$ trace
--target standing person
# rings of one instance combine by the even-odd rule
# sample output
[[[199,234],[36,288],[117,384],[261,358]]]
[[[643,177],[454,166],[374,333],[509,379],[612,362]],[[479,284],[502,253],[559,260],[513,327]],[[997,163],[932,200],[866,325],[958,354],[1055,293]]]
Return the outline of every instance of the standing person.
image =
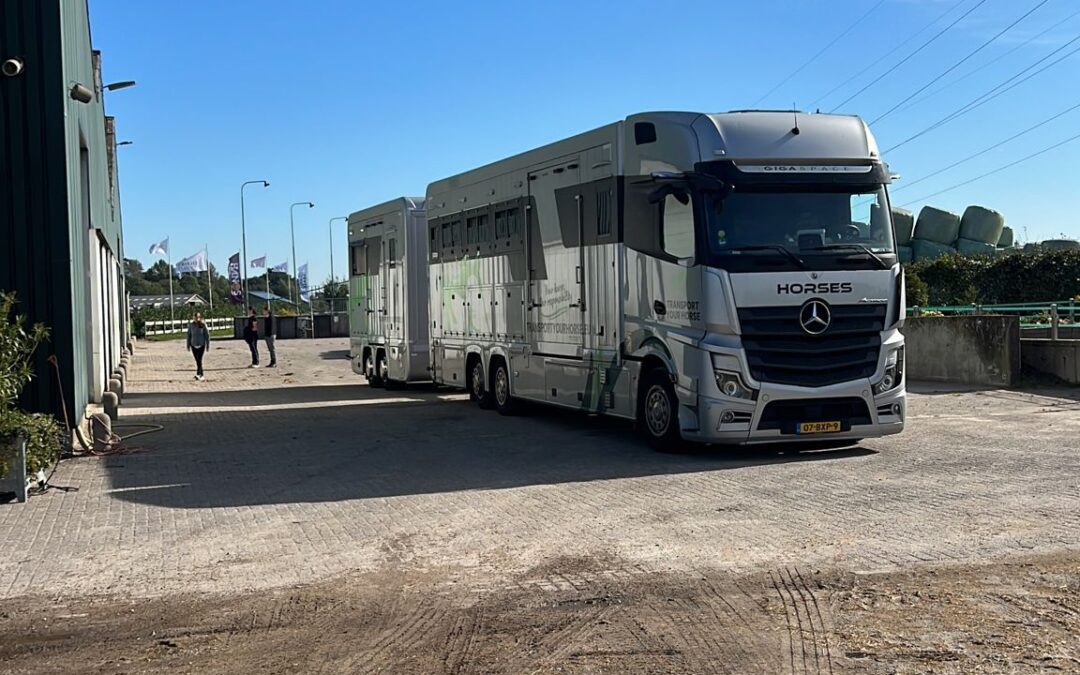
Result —
[[[276,367],[276,352],[275,348],[276,334],[276,321],[272,311],[271,307],[268,303],[264,309],[263,330],[263,334],[270,357],[270,361],[267,367],[272,368]]]
[[[258,338],[258,321],[253,306],[248,306],[248,315],[245,326],[244,333],[244,340],[248,343],[252,358],[249,368],[259,368]]]
[[[197,369],[195,379],[200,381],[204,379],[203,366],[203,359],[204,353],[210,348],[210,335],[201,313],[196,312],[193,319],[188,328],[186,341],[188,351],[192,352],[194,357]]]

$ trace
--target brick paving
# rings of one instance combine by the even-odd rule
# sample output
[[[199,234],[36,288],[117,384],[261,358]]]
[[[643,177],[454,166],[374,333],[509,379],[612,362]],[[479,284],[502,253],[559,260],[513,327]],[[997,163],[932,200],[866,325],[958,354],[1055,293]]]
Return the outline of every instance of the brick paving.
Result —
[[[1080,538],[1080,405],[1070,392],[954,391],[923,389],[912,397],[910,427],[904,434],[840,451],[794,454],[775,449],[707,449],[671,456],[652,453],[620,422],[542,409],[509,419],[475,408],[461,394],[424,387],[398,391],[370,389],[349,369],[346,340],[279,341],[280,368],[249,370],[243,343],[218,340],[207,357],[207,381],[197,382],[181,342],[139,343],[119,422],[161,424],[165,430],[130,440],[135,453],[62,461],[51,481],[79,491],[52,491],[21,505],[0,505],[0,539],[19,544],[0,557],[0,599],[27,595],[152,597],[182,592],[229,593],[317,582],[351,570],[403,569],[438,572],[449,583],[480,590],[510,583],[514,573],[563,555],[613,561],[601,574],[621,576],[638,572],[723,569],[750,571],[792,564],[871,570],[1077,549]],[[543,583],[573,585],[578,581],[564,575]]]

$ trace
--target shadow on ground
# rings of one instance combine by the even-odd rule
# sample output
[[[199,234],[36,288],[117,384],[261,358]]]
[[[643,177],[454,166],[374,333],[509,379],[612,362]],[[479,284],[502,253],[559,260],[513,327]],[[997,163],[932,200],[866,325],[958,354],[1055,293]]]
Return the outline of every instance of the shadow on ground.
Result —
[[[736,469],[765,464],[859,458],[875,452],[861,447],[803,453],[788,447],[729,449],[688,446],[686,454],[666,455],[649,450],[626,422],[533,406],[520,416],[506,418],[436,389],[386,391],[349,385],[236,392],[206,392],[207,405],[246,404],[241,410],[156,414],[125,417],[125,423],[150,422],[164,425],[164,431],[134,440],[145,452],[104,458],[112,487],[117,498],[164,507],[193,508],[392,497],[404,495],[501,488]],[[139,407],[169,406],[174,396],[191,406],[192,394],[133,394]],[[295,410],[287,406],[305,401],[311,405]],[[285,405],[260,409],[259,403]]]

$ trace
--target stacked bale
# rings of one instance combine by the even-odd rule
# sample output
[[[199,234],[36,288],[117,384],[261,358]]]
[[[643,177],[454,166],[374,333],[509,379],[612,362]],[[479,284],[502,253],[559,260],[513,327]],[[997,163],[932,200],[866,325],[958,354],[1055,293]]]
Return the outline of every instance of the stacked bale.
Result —
[[[1015,242],[1014,237],[1014,233],[1011,227],[1003,226],[1001,234],[997,242],[997,246],[1000,248],[1012,248]]]
[[[910,243],[915,260],[932,259],[957,252],[952,245],[957,239],[960,231],[961,219],[957,214],[933,207],[927,206],[920,211]]]
[[[892,207],[891,211],[896,241],[897,251],[900,262],[909,262],[913,260],[913,254],[911,246],[911,241],[915,223],[913,212],[897,207]]]
[[[1048,251],[1075,251],[1080,250],[1080,242],[1069,239],[1055,239],[1053,240],[1044,240],[1040,245],[1040,249]]]
[[[965,210],[960,222],[960,229],[956,247],[959,252],[968,255],[992,255],[996,252],[997,246],[1005,227],[1004,218],[1000,213],[980,206],[972,205]]]

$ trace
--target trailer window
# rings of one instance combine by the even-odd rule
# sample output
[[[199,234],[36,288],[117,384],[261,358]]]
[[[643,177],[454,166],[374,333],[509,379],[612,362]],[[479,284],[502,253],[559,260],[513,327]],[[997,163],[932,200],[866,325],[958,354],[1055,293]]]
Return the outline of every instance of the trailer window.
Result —
[[[367,265],[365,248],[363,242],[350,245],[351,272],[353,276],[361,276],[367,274]]]
[[[598,236],[607,236],[611,234],[612,228],[611,208],[612,194],[610,189],[597,190],[596,197],[596,231]]]
[[[675,195],[668,195],[663,202],[662,223],[661,228],[663,250],[667,254],[680,259],[693,257],[695,233],[693,207],[688,195],[684,195],[685,204]]]

